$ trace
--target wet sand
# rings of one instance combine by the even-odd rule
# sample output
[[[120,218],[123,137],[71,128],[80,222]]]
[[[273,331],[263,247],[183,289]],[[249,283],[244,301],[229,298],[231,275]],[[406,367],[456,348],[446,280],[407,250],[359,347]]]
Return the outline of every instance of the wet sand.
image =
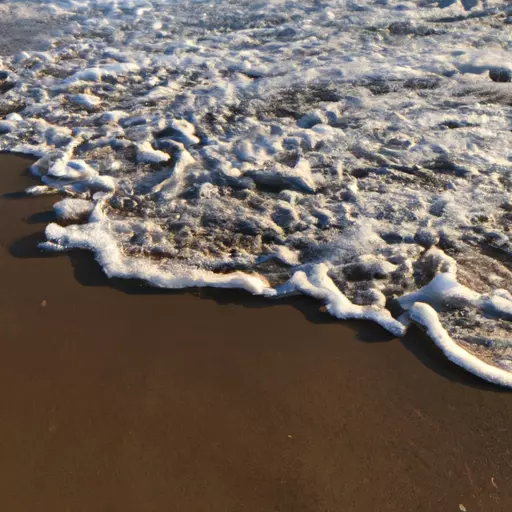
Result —
[[[367,324],[335,322],[318,311],[318,304],[306,299],[272,303],[235,292],[169,293],[149,290],[137,283],[108,282],[87,254],[44,255],[36,248],[56,197],[24,198],[19,192],[34,182],[24,172],[28,160],[4,155],[0,158],[0,268],[2,279],[0,319],[0,511],[102,512],[239,512],[460,511],[512,511],[512,394],[481,382],[449,363],[417,330],[403,340],[393,340],[378,328]]]

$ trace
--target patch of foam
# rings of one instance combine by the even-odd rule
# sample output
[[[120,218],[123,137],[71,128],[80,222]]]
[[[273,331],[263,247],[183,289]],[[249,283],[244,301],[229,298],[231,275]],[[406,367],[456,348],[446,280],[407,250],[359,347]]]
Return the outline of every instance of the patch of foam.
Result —
[[[114,78],[120,75],[137,72],[140,70],[140,66],[135,63],[115,63],[98,67],[94,67],[79,71],[67,78],[63,83],[68,86],[70,86],[82,82],[99,82],[106,77]]]
[[[140,163],[160,163],[168,161],[170,158],[169,154],[162,151],[156,150],[151,146],[151,143],[146,141],[138,146],[137,150],[137,161]]]
[[[48,242],[41,247],[53,250],[84,249],[92,251],[108,276],[127,279],[133,278],[144,279],[149,283],[158,287],[176,289],[195,287],[213,286],[223,288],[242,288],[253,294],[269,296],[275,295],[275,291],[271,289],[265,279],[261,276],[235,272],[223,275],[205,271],[198,270],[191,272],[186,268],[175,267],[125,255],[119,248],[111,230],[108,221],[98,207],[102,202],[98,202],[91,218],[91,222],[84,225],[73,225],[66,228],[52,223],[45,229]],[[97,201],[105,201],[106,196],[102,195]],[[69,211],[71,207],[67,205],[62,209]]]
[[[412,307],[408,313],[412,320],[425,328],[428,335],[450,360],[470,372],[492,383],[508,387],[512,387],[512,373],[503,369],[488,364],[463,349],[454,342],[443,327],[435,310],[427,304],[417,302]]]
[[[75,95],[71,95],[69,99],[73,103],[79,106],[81,106],[87,109],[92,109],[98,106],[101,102],[100,98],[96,96],[89,94],[77,94]]]
[[[318,264],[309,269],[309,271],[296,271],[290,280],[284,284],[280,292],[285,293],[296,290],[320,300],[324,302],[329,313],[339,319],[352,319],[369,320],[374,321],[393,334],[397,336],[402,336],[405,332],[405,328],[403,324],[393,318],[388,310],[382,307],[376,306],[362,306],[354,304],[338,289],[332,280],[328,275],[328,267],[324,264]]]
[[[75,198],[66,198],[54,204],[54,211],[59,219],[70,221],[74,221],[83,219],[91,213],[94,207],[93,203],[91,201]]]

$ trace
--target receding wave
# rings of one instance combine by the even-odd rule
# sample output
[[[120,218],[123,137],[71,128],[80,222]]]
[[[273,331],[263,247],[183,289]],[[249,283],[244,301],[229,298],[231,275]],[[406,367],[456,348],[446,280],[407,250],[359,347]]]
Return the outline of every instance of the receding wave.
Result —
[[[65,225],[51,224],[46,229],[48,250],[90,249],[109,277],[143,278],[155,287],[178,288],[202,286],[235,287],[271,297],[302,293],[318,298],[334,317],[371,319],[398,336],[403,335],[412,321],[422,326],[452,361],[490,381],[512,387],[512,242],[509,223],[512,218],[512,147],[511,8],[501,2],[364,0],[284,1],[59,0],[44,2],[4,2],[1,12],[8,26],[10,13],[27,20],[49,20],[35,44],[18,54],[5,51],[0,72],[0,149],[39,156],[31,170],[42,182],[27,191],[32,194],[64,193],[54,210]]]

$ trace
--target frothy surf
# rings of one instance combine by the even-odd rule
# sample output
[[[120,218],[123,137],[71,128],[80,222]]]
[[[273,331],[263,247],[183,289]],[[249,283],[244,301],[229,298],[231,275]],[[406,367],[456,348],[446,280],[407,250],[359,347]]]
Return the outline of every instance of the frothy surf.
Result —
[[[318,298],[335,317],[373,320],[398,337],[414,322],[422,327],[451,360],[488,381],[512,387],[512,241],[509,230],[512,208],[511,56],[512,8],[501,2],[364,0],[284,1],[57,0],[44,2],[3,2],[4,24],[21,19],[54,19],[30,50],[2,56],[0,75],[0,149],[39,156],[31,171],[43,182],[27,191],[32,194],[65,193],[54,209],[67,226],[54,223],[46,228],[47,250],[90,249],[108,276],[143,279],[155,286],[170,288],[206,286],[243,288],[251,293],[277,297],[300,292]],[[392,316],[393,304],[401,307],[402,316]]]

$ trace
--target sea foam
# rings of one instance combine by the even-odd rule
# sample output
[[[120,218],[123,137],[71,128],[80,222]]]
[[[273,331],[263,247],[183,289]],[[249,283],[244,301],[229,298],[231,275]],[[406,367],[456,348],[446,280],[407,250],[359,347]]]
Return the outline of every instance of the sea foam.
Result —
[[[58,222],[47,226],[45,250],[85,249],[92,251],[108,277],[142,278],[155,287],[174,288],[205,286],[242,288],[253,294],[277,297],[301,292],[317,298],[334,317],[373,320],[396,336],[402,336],[412,322],[421,325],[451,360],[490,382],[511,387],[512,356],[512,289],[510,220],[512,213],[512,179],[511,84],[491,77],[507,77],[512,65],[511,7],[501,2],[364,0],[285,1],[59,0],[43,2],[4,1],[0,13],[10,27],[29,19],[54,20],[29,47],[16,54],[1,46],[0,91],[0,149],[38,156],[31,170],[42,183],[27,190],[32,194],[62,193],[65,197],[55,204]]]

